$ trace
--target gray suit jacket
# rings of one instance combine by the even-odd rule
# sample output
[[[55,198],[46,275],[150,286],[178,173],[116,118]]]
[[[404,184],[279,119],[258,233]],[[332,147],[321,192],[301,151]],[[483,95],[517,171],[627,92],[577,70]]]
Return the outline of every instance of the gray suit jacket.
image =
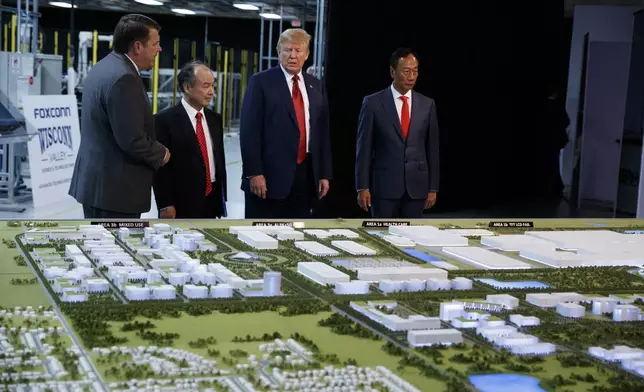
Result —
[[[357,137],[357,149],[355,171],[355,182],[357,190],[369,189],[373,198],[400,199],[406,190],[411,199],[426,199],[429,191],[438,191],[439,177],[439,132],[434,100],[412,90],[410,125],[407,140],[404,139],[391,88],[386,89],[364,98],[360,114]]]
[[[156,141],[154,121],[148,97],[141,78],[133,64],[126,56],[112,52],[96,64],[85,79],[83,89],[81,127],[81,141],[69,192],[80,204],[111,211],[129,213],[142,213],[150,210],[151,192],[155,171],[162,165],[165,154],[165,147]]]

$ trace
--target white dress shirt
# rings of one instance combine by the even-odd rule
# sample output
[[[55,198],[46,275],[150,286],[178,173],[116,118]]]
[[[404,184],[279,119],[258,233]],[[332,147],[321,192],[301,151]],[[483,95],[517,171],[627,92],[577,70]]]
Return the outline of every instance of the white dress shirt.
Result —
[[[403,100],[399,98],[402,96],[394,87],[392,83],[391,88],[393,95],[394,101],[396,108],[399,120],[402,121],[402,117],[401,117],[403,101]],[[404,95],[408,98],[407,100],[409,108],[409,118],[411,119],[412,92],[411,90],[410,90]]]
[[[126,54],[125,53],[125,57],[129,59],[130,61],[134,66],[138,74],[139,73],[140,75],[140,71],[138,67],[130,57]]]
[[[298,74],[298,86],[300,90],[304,103],[305,120],[306,134],[306,149],[307,153],[309,152],[310,130],[310,118],[308,92],[307,94],[306,82],[304,79],[302,71],[301,70]],[[289,91],[292,96],[293,86],[293,75],[287,72],[280,63],[280,66],[285,76],[288,86]]]
[[[206,141],[207,150],[210,172],[211,182],[214,182],[216,177],[215,174],[215,166],[213,148],[212,143],[212,139],[209,130],[204,111],[202,108],[199,112],[202,114],[202,123],[205,137]],[[194,130],[196,135],[196,130],[197,120],[196,116],[198,111],[190,105],[183,97],[181,102],[189,117],[191,121]]]

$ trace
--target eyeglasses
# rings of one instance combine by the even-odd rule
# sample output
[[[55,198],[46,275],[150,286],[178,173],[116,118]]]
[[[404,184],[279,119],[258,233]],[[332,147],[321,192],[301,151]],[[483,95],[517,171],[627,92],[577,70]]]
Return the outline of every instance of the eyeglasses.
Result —
[[[418,71],[416,70],[405,70],[401,73],[405,76],[412,76],[410,75],[416,76],[418,75]]]

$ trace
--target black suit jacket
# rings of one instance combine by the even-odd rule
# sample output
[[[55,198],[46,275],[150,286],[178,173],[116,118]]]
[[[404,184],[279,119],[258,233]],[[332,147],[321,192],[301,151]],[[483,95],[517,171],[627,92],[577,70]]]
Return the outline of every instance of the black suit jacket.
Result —
[[[158,209],[173,205],[177,212],[177,218],[201,218],[211,216],[213,211],[205,211],[205,203],[206,170],[196,133],[187,112],[181,103],[159,113],[155,116],[155,126],[158,140],[170,150],[171,158],[167,165],[161,168],[155,177],[154,191]],[[204,109],[205,116],[212,142],[215,165],[216,181],[213,188],[213,196],[219,201],[215,207],[215,216],[220,217],[224,215],[226,197],[226,169],[223,142],[223,134],[222,117],[208,109]]]
[[[155,172],[163,163],[166,148],[156,140],[153,115],[144,85],[132,62],[124,55],[112,52],[101,60],[93,67],[84,81],[82,102],[81,133],[80,145],[69,190],[69,194],[81,204],[106,210],[125,213],[142,213],[150,210],[152,185]]]

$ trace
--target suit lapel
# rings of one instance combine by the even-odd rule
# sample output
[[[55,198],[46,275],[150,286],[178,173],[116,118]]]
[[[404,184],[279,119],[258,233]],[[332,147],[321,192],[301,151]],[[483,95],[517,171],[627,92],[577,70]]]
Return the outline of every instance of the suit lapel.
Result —
[[[191,121],[187,112],[181,103],[175,106],[176,114],[178,118],[179,128],[183,134],[183,136],[192,141],[193,146],[196,150],[200,152],[200,148],[196,133]],[[201,157],[201,154],[198,155]]]
[[[280,96],[287,108],[289,114],[296,128],[299,129],[299,127],[292,98],[291,90],[289,90],[288,83],[284,74],[281,67],[279,65],[274,68],[274,76],[276,85],[280,86],[279,88],[280,92]]]
[[[418,125],[422,118],[422,112],[421,114],[422,109],[418,95],[415,91],[412,90],[411,110],[410,119],[410,123],[408,133],[408,140],[413,131]]]
[[[388,88],[381,94],[383,108],[389,117],[398,135],[403,142],[404,140],[400,120],[398,114],[394,101],[393,94],[390,88]]]
[[[313,82],[308,78],[314,78],[307,74],[303,74],[304,83],[306,89],[309,102],[309,121],[311,125],[311,129],[317,114],[317,109],[321,106],[319,101],[319,97],[320,93],[313,87]]]

